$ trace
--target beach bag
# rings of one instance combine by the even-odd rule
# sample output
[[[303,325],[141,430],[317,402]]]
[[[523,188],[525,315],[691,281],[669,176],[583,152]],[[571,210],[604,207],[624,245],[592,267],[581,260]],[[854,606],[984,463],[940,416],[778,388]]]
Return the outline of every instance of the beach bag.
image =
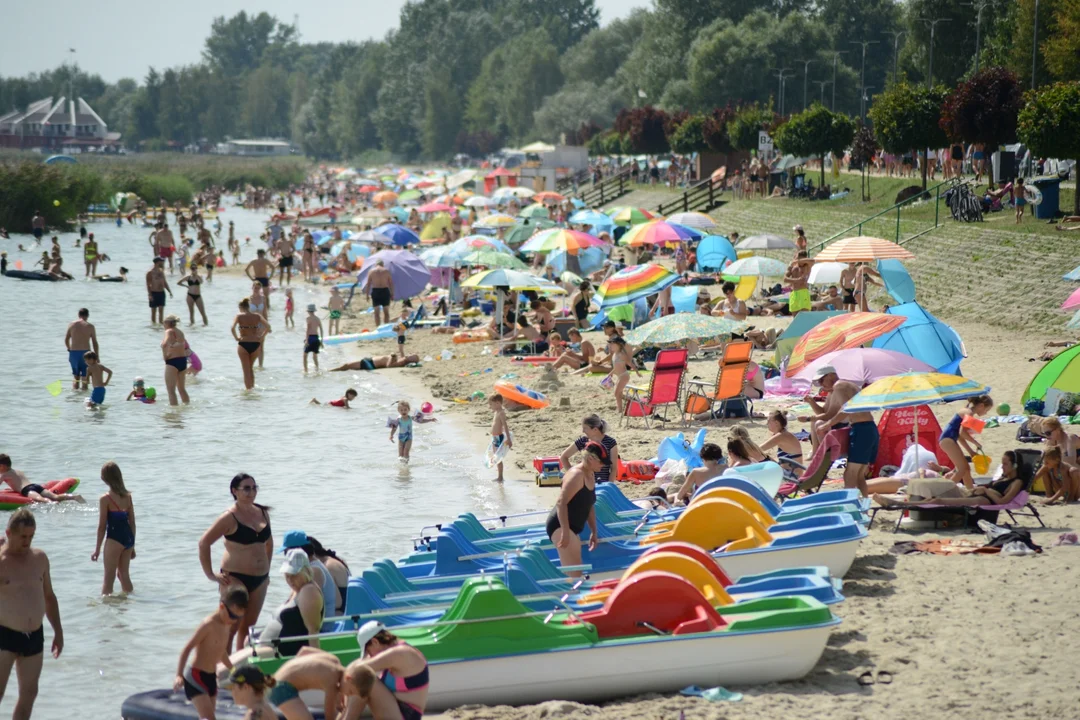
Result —
[[[1041,442],[1046,438],[1030,430],[1028,421],[1024,421],[1018,428],[1016,437],[1017,441],[1027,443],[1036,443]]]
[[[1044,415],[1044,403],[1042,399],[1032,398],[1025,403],[1024,408],[1025,411],[1030,414],[1040,415],[1040,416]]]

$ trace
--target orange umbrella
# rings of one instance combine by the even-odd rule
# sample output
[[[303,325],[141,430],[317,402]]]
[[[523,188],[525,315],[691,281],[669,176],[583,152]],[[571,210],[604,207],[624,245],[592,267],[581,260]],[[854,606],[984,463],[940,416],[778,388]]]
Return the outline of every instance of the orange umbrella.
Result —
[[[807,365],[827,353],[848,348],[857,347],[899,327],[908,319],[904,316],[881,313],[856,312],[831,317],[809,330],[796,344],[789,358],[786,370],[787,376],[792,377]]]
[[[379,204],[395,202],[398,198],[398,194],[391,191],[384,191],[376,193],[372,198],[372,201]]]
[[[914,254],[899,245],[889,241],[877,238],[861,236],[839,240],[833,243],[814,256],[815,261],[822,262],[870,262],[882,259],[914,259]]]
[[[545,203],[549,202],[556,203],[560,203],[564,201],[565,197],[557,192],[549,191],[544,191],[535,194],[532,199],[536,202]]]

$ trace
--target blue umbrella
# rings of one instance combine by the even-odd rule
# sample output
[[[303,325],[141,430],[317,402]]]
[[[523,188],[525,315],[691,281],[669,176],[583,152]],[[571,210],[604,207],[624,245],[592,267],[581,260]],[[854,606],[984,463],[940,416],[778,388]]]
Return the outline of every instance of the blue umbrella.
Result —
[[[602,267],[607,257],[604,247],[589,247],[580,250],[574,260],[570,260],[569,264],[573,265],[576,259],[577,270],[568,266],[568,256],[566,252],[562,250],[552,252],[547,258],[546,264],[551,266],[558,275],[568,270],[580,275],[591,273]]]
[[[357,282],[358,288],[362,288],[366,280],[368,272],[380,262],[390,271],[394,287],[394,300],[400,300],[416,296],[424,290],[431,280],[431,272],[421,259],[410,251],[398,250],[383,250],[372,255],[366,260],[363,267],[357,276]]]
[[[895,259],[884,259],[877,262],[877,269],[884,282],[885,288],[897,303],[904,304],[914,302],[915,298],[915,284],[901,260]]]
[[[420,239],[416,233],[409,229],[403,226],[395,224],[386,224],[375,227],[374,231],[385,237],[394,245],[403,246],[420,243]]]
[[[331,254],[336,257],[341,251],[343,247],[348,246],[347,258],[354,263],[360,257],[365,258],[369,257],[372,252],[370,248],[360,243],[351,242],[347,240],[343,240],[334,244],[331,249]]]
[[[584,201],[577,198],[571,198],[571,202],[574,207],[578,209],[585,208],[586,204]]]
[[[1080,281],[1080,266],[1079,266],[1063,276],[1063,280],[1074,281]]]
[[[966,356],[966,351],[959,335],[948,325],[936,318],[917,303],[911,302],[889,308],[886,313],[904,316],[908,318],[902,326],[873,340],[872,347],[886,349],[904,353],[938,369],[942,373],[959,374],[959,364]]]
[[[701,240],[696,250],[698,271],[703,272],[710,270],[720,270],[729,262],[734,262],[738,259],[736,251],[728,238],[718,235],[709,235]]]

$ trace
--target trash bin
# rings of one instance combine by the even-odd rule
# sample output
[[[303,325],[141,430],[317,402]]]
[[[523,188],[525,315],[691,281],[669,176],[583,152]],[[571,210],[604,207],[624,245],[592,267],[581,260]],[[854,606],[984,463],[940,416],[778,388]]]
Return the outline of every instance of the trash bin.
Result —
[[[1042,202],[1034,207],[1034,216],[1038,219],[1053,219],[1060,214],[1059,204],[1060,192],[1060,178],[1056,176],[1044,176],[1032,179],[1031,183],[1042,193]]]

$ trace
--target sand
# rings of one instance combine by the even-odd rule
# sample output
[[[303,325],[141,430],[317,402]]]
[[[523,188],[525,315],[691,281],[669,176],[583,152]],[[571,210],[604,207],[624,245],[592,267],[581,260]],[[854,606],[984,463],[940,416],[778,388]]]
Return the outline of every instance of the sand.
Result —
[[[716,703],[674,696],[644,695],[598,706],[557,701],[521,708],[467,706],[446,713],[461,720],[567,718],[602,720],[791,716],[845,718],[909,718],[943,713],[953,718],[1057,718],[1074,716],[1077,698],[1075,638],[1080,637],[1080,620],[1075,605],[1075,571],[1080,562],[1080,547],[1049,548],[1058,533],[1077,527],[1078,506],[1041,508],[1048,529],[1032,529],[1037,541],[1048,548],[1038,557],[892,555],[887,551],[897,541],[955,536],[955,531],[893,534],[888,519],[872,529],[842,587],[848,600],[834,609],[843,620],[814,671],[800,681],[736,689],[746,694],[741,703]],[[580,419],[594,411],[607,419],[625,460],[653,457],[661,439],[676,432],[696,433],[698,426],[645,429],[639,419],[628,428],[618,426],[613,396],[599,387],[599,377],[556,376],[482,352],[486,343],[452,345],[449,336],[416,329],[408,334],[407,351],[434,358],[447,348],[458,355],[453,359],[424,362],[422,368],[379,371],[396,379],[415,407],[430,400],[442,417],[472,430],[478,450],[486,444],[491,418],[486,402],[454,403],[478,391],[490,395],[494,381],[512,372],[514,382],[548,393],[552,407],[509,414],[516,441],[506,469],[506,482],[533,483],[532,457],[559,455],[580,433]],[[991,385],[995,402],[1007,402],[1017,409],[1023,389],[1042,363],[1029,361],[1051,337],[1025,336],[984,326],[956,324],[971,357],[963,363],[964,375]],[[995,462],[1003,450],[1015,447],[1015,424],[984,431],[982,443]],[[759,443],[767,436],[763,420],[710,425],[706,440],[724,443],[730,424],[742,423]],[[865,671],[891,671],[894,682],[861,688],[856,679]],[[356,347],[357,357],[395,352],[395,341],[377,341]],[[688,376],[715,380],[715,360],[694,360]],[[342,332],[354,332],[374,324],[370,313],[343,320]],[[557,488],[536,488],[538,509],[553,504]],[[943,425],[957,406],[937,406],[934,411]],[[650,485],[623,484],[628,496],[643,495]],[[758,403],[757,410],[769,410],[769,403]],[[587,334],[596,344],[600,333]]]

